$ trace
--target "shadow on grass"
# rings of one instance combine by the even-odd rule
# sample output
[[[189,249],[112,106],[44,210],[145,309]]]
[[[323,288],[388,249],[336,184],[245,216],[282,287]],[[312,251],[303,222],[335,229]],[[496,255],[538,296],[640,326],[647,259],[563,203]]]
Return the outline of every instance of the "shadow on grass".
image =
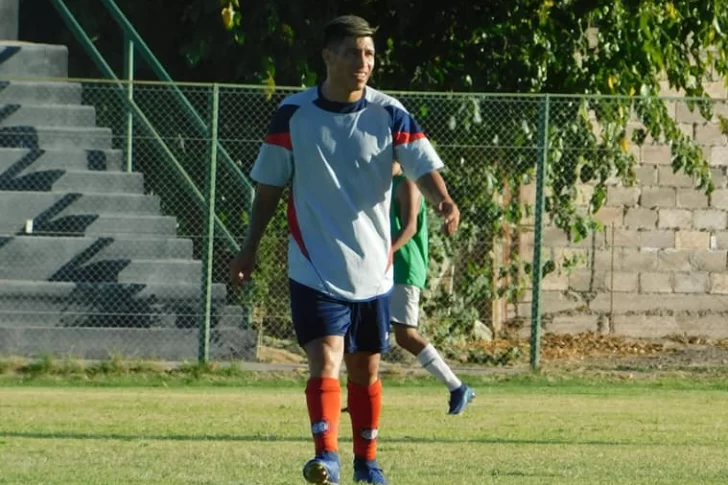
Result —
[[[223,434],[135,434],[108,433],[42,432],[0,431],[0,438],[50,439],[73,440],[100,440],[141,441],[145,440],[168,441],[220,441],[243,442],[310,442],[311,438],[307,436],[296,436],[292,437],[278,436]],[[508,445],[571,445],[580,446],[584,445],[595,446],[651,446],[658,447],[671,446],[713,446],[717,443],[688,441],[681,442],[595,440],[537,439],[527,439],[488,437],[454,438],[444,437],[421,437],[401,437],[384,439],[383,443],[394,444],[412,443],[419,444],[485,444]],[[340,442],[352,442],[350,437],[341,437]]]

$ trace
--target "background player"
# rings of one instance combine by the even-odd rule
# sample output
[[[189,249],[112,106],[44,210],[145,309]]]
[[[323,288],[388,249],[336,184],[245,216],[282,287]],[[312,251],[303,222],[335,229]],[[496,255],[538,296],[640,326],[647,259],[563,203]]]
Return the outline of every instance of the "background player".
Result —
[[[391,318],[397,344],[417,358],[422,367],[446,386],[450,392],[448,413],[455,415],[462,413],[475,396],[475,392],[461,382],[438,352],[418,331],[420,294],[426,283],[428,264],[428,231],[426,206],[416,185],[405,177],[399,162],[394,162],[391,211],[392,249],[394,253],[394,287],[390,301]]]

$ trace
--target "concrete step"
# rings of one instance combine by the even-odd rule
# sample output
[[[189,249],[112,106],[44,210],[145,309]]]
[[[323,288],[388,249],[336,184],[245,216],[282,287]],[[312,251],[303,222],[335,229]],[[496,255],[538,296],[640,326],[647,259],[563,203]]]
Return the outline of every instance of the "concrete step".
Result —
[[[139,239],[149,237],[153,238],[162,237],[173,237],[177,235],[177,219],[172,216],[148,216],[126,215],[121,216],[113,215],[100,215],[82,231],[75,231],[84,227],[77,224],[78,218],[72,217],[64,221],[52,221],[47,228],[51,232],[57,232],[66,228],[68,232],[93,236],[117,236],[132,235]]]
[[[198,289],[197,297],[185,299],[179,298],[161,302],[155,299],[131,298],[126,294],[117,299],[111,299],[107,294],[96,300],[80,300],[74,296],[68,300],[48,300],[41,298],[19,301],[10,299],[0,300],[0,327],[15,328],[91,327],[96,328],[175,328],[194,329],[199,328],[203,315]],[[224,299],[213,300],[210,328],[218,329],[235,328],[253,328],[246,316],[245,308],[234,305],[226,305]]]
[[[19,7],[19,0],[0,0],[0,39],[9,40],[13,40],[17,39],[18,31]]]
[[[2,277],[6,280],[40,279],[44,277],[53,281],[85,283],[89,282],[110,283],[133,283],[146,284],[172,282],[192,284],[199,282],[201,277],[201,261],[186,259],[150,259],[146,260],[138,259],[120,258],[122,259],[108,259],[84,264],[80,263],[76,264],[71,263],[54,271],[50,268],[28,265],[24,272],[19,268],[3,268]]]
[[[173,361],[193,361],[198,358],[199,334],[198,329],[154,328],[62,328],[32,327],[8,328],[0,324],[0,355],[36,357],[44,354],[62,358],[101,360],[119,356],[130,359],[147,359]],[[253,329],[223,328],[212,330],[209,357],[213,360],[238,360],[253,361],[256,357],[257,334]]]
[[[54,281],[86,282],[109,282],[151,284],[161,284],[167,282],[190,284],[200,283],[202,266],[200,261],[187,259],[143,260],[118,259],[100,261],[77,267],[70,266],[54,275]]]
[[[199,281],[193,284],[173,282],[143,284],[115,283],[83,283],[16,280],[0,280],[0,327],[63,327],[196,328],[201,314],[201,289]],[[250,326],[242,307],[226,303],[226,287],[222,284],[212,284],[213,317],[210,325],[215,328],[246,328]]]
[[[47,192],[61,192],[88,191],[96,193],[119,194],[144,194],[144,176],[140,173],[111,172],[91,171],[73,171],[53,170],[23,174],[10,178],[4,178],[0,175],[0,190],[6,191]]]
[[[24,104],[0,104],[0,127],[21,126],[37,126],[35,125],[70,127],[96,127],[96,111],[93,106],[57,104],[34,105]]]
[[[194,359],[197,355],[201,314],[201,290],[199,284],[179,284],[167,282],[160,284],[84,283],[0,280],[0,354],[30,356],[41,354],[93,359],[103,359],[115,354],[127,357],[156,358],[171,360]],[[226,290],[224,285],[215,283],[212,287],[213,306],[210,353],[211,359],[232,358],[251,360],[255,358],[256,333],[248,322],[243,308],[226,304]]]
[[[20,230],[4,232],[13,234],[28,233],[43,236],[64,236],[114,237],[133,236],[139,239],[146,238],[172,237],[176,236],[177,223],[176,218],[169,216],[149,215],[78,214],[58,217],[47,220],[33,219],[32,224],[32,232],[27,230],[27,219]]]
[[[248,328],[252,328],[252,316],[249,310],[239,305],[223,304],[221,300],[215,302],[216,304],[214,312],[215,320],[211,324],[215,329],[236,328],[234,329]],[[219,284],[216,286],[223,286]]]
[[[122,262],[136,259],[149,260],[192,259],[193,245],[191,239],[173,238],[147,239],[127,238],[119,238],[20,236],[0,236],[0,273],[4,279],[15,280],[31,279],[53,281],[71,273],[81,271],[88,265],[107,266],[122,266]]]
[[[68,76],[68,47],[61,45],[54,45],[13,41],[0,41],[0,78],[25,78],[29,77],[44,78],[64,78]]]
[[[87,170],[116,172],[122,169],[123,152],[119,150],[89,150],[51,149],[47,150],[20,148],[0,148],[0,180],[14,177],[31,173],[62,170],[75,171]]]
[[[49,148],[82,149],[107,149],[112,148],[112,141],[113,135],[111,130],[107,128],[87,127],[26,126],[6,126],[0,128],[0,147],[19,148]]]
[[[83,88],[81,84],[76,83],[45,81],[4,81],[0,80],[0,103],[25,104],[52,104],[75,105],[81,104]]]
[[[192,307],[200,301],[200,281],[193,284],[184,284],[169,281],[157,284],[85,283],[20,280],[8,280],[0,279],[0,306],[6,314],[12,307],[27,313],[32,310],[45,311],[43,305],[52,305],[59,301],[69,305],[76,304],[102,303],[107,306],[113,306],[120,302],[125,304],[133,300],[143,300],[157,304],[169,304],[180,301],[189,301]],[[215,301],[224,302],[227,294],[225,285],[217,284],[212,287],[212,296]]]
[[[60,219],[76,218],[85,220],[90,223],[102,216],[122,216],[132,214],[139,217],[148,216],[158,216],[160,209],[160,198],[152,195],[119,194],[40,192],[22,192],[0,191],[0,234],[14,234],[25,226],[27,220],[32,219],[36,228]]]
[[[28,265],[25,269],[16,267],[3,268],[3,278],[9,280],[33,279],[55,281],[62,281],[78,283],[163,283],[167,281],[177,281],[187,283],[193,283],[199,281],[201,276],[201,265],[199,261],[184,259],[138,259],[121,258],[117,259],[104,259],[83,264],[70,261],[68,265],[57,268],[45,266]]]

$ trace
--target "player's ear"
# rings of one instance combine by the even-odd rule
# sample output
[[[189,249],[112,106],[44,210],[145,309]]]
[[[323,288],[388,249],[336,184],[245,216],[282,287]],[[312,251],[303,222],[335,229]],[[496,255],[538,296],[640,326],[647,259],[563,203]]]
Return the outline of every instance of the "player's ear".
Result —
[[[322,58],[326,66],[328,66],[331,62],[333,55],[333,53],[330,47],[324,47],[322,50]]]

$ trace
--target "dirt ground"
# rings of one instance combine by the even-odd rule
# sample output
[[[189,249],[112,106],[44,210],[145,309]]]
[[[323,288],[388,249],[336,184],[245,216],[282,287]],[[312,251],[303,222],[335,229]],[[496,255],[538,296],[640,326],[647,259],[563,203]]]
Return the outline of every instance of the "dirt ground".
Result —
[[[728,339],[720,340],[711,340],[704,338],[675,335],[660,339],[633,339],[616,336],[606,336],[595,334],[581,334],[573,336],[544,336],[542,358],[544,362],[551,362],[555,364],[570,364],[581,363],[597,368],[620,370],[672,370],[701,371],[718,370],[722,368],[728,369]]]
[[[728,370],[728,340],[709,340],[704,338],[675,335],[659,339],[638,339],[592,333],[583,333],[572,335],[545,334],[541,341],[541,361],[543,366],[563,368],[587,368],[597,370],[630,371],[681,371],[704,372]],[[521,367],[528,363],[530,349],[528,340],[496,340],[491,342],[471,342],[447,350],[446,357],[454,367],[485,370],[498,368],[503,369]],[[258,360],[263,363],[278,364],[305,364],[305,356],[293,342],[266,340],[259,349]],[[416,359],[394,345],[384,358],[387,364],[405,368],[418,366]]]

